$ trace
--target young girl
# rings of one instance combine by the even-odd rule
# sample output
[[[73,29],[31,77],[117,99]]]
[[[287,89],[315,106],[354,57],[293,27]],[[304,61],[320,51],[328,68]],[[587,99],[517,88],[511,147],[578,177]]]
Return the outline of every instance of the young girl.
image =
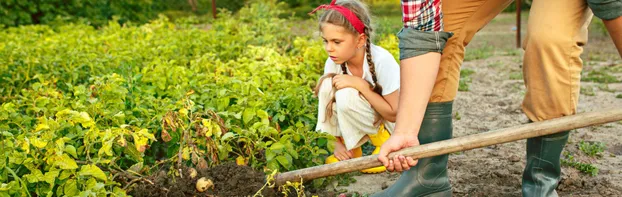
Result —
[[[337,2],[333,0],[330,5],[322,5],[314,10],[325,9],[319,18],[319,27],[325,48],[329,56],[325,64],[324,75],[316,88],[319,101],[318,123],[316,129],[332,134],[339,139],[335,142],[334,154],[325,159],[327,164],[362,156],[362,152],[360,146],[369,139],[376,148],[372,154],[377,154],[381,145],[388,139],[393,129],[397,110],[400,81],[399,66],[391,54],[386,50],[370,43],[372,30],[370,23],[370,15],[366,6],[357,0],[342,0]],[[386,171],[383,166],[362,171],[366,173],[376,173]]]

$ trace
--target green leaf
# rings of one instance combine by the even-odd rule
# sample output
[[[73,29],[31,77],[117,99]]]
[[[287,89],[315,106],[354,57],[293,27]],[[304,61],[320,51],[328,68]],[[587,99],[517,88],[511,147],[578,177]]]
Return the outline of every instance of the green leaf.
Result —
[[[6,167],[7,163],[7,158],[6,160],[7,155],[6,154],[8,153],[4,152],[0,147],[0,151],[3,151],[0,154],[0,169],[4,169]],[[0,181],[2,181],[7,180],[1,175],[6,173],[1,173],[3,174],[0,174]]]
[[[64,180],[70,177],[73,173],[73,171],[71,170],[64,170],[60,173],[59,180]]]
[[[105,181],[107,180],[107,176],[106,175],[100,168],[95,165],[91,165],[84,165],[78,173],[78,175],[83,176],[92,176],[100,180]]]
[[[227,107],[228,107],[230,102],[230,98],[228,97],[223,97],[218,99],[217,104],[218,110],[223,111],[225,111]]]
[[[300,135],[298,134],[293,134],[293,138],[294,142],[299,142],[301,139]]]
[[[53,186],[56,179],[56,177],[58,177],[60,173],[60,170],[54,170],[46,172],[42,180],[43,181],[44,181]]]
[[[276,158],[277,160],[283,167],[288,168],[292,165],[291,164],[286,157],[281,155],[282,156],[277,156]]]
[[[317,188],[321,187],[324,183],[326,178],[321,178],[317,179],[314,179],[312,182],[313,187]]]
[[[276,153],[274,151],[268,150],[266,152],[266,160],[269,161],[273,159],[276,155]]]
[[[272,150],[281,150],[285,147],[282,143],[278,142],[276,142],[274,143],[270,146],[271,151]]]
[[[26,153],[22,152],[14,151],[10,154],[9,159],[9,164],[22,164],[26,158]]]
[[[143,161],[142,154],[138,151],[133,143],[129,142],[128,141],[128,145],[125,147],[123,152],[129,156],[136,161]],[[169,148],[171,148],[170,146]]]
[[[95,179],[91,178],[86,181],[85,188],[86,190],[95,191],[99,188],[97,188],[98,186],[98,181]]]
[[[269,116],[267,112],[261,109],[257,109],[256,113],[257,117],[259,117],[262,121],[262,123],[267,124],[269,124]]]
[[[118,187],[114,187],[113,190],[114,197],[115,196],[123,197],[127,196],[126,193],[128,192]]]
[[[294,159],[298,159],[298,152],[293,149],[287,149],[287,151]]]
[[[224,134],[221,139],[223,141],[228,139],[234,137],[234,133],[230,132],[229,132],[225,134]]]
[[[110,141],[104,142],[102,143],[102,147],[99,149],[98,154],[101,156],[105,154],[107,156],[113,156],[112,150],[113,140],[108,140]]]
[[[85,191],[81,191],[77,196],[82,197],[89,197],[96,196],[96,192],[95,194],[92,190],[83,190]]]
[[[255,116],[255,112],[254,110],[250,108],[246,108],[243,113],[243,122],[246,124],[251,121],[254,117]]]
[[[32,169],[30,174],[28,174],[24,175],[24,177],[28,182],[29,183],[36,183],[43,180],[44,176],[40,170],[36,169],[33,170]]]
[[[293,159],[291,155],[287,154],[284,154],[284,155],[289,162],[289,163],[293,163]]]
[[[74,159],[70,158],[67,154],[63,154],[62,156],[58,157],[56,157],[56,162],[55,160],[54,165],[59,167],[59,168],[67,170],[76,169],[78,168],[78,166]]]
[[[78,193],[79,192],[76,180],[74,179],[69,179],[64,185],[63,191],[64,191],[65,196],[76,196]]]
[[[2,134],[4,137],[13,137],[13,134],[7,131],[3,131]]]
[[[279,168],[279,163],[275,160],[273,160],[269,162],[268,163],[267,165],[268,169],[273,170],[278,170]]]
[[[318,141],[318,146],[327,146],[328,142],[328,139],[324,138],[319,138]],[[333,144],[332,142],[331,144]]]
[[[76,148],[72,145],[66,145],[64,149],[64,153],[65,152],[69,154],[75,158],[77,158],[78,157],[76,152]]]

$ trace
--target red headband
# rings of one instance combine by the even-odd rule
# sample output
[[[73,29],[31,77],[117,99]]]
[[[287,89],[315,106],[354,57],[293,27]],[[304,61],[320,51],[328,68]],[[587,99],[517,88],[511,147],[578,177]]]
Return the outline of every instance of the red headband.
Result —
[[[316,12],[317,10],[322,9],[330,9],[335,10],[341,13],[353,26],[359,33],[363,34],[365,26],[357,16],[351,11],[347,8],[339,5],[335,5],[336,0],[332,0],[331,4],[329,5],[324,4],[319,6],[308,14],[312,14]]]

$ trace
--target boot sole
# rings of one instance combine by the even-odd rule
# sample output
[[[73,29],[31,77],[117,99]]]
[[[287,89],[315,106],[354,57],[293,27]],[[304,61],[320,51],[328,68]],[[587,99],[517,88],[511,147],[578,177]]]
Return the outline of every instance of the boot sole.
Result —
[[[451,197],[452,195],[452,190],[450,189],[448,190],[447,190],[439,192],[429,194],[422,196],[425,197]]]

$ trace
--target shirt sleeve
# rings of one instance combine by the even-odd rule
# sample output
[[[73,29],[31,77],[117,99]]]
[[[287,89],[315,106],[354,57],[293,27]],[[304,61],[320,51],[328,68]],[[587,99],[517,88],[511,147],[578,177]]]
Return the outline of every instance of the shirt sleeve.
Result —
[[[425,32],[430,31],[443,31],[443,16],[442,9],[441,0],[402,0],[402,7],[403,19],[402,19],[405,28],[412,28],[416,30]]]
[[[323,76],[324,75],[325,75],[329,73],[336,73],[335,63],[329,58],[328,57],[325,63],[324,72]]]
[[[383,88],[382,93],[383,96],[390,94],[396,91],[400,88],[400,69],[399,65],[395,59],[389,54],[382,56],[377,63],[375,62],[377,68],[378,82]]]

